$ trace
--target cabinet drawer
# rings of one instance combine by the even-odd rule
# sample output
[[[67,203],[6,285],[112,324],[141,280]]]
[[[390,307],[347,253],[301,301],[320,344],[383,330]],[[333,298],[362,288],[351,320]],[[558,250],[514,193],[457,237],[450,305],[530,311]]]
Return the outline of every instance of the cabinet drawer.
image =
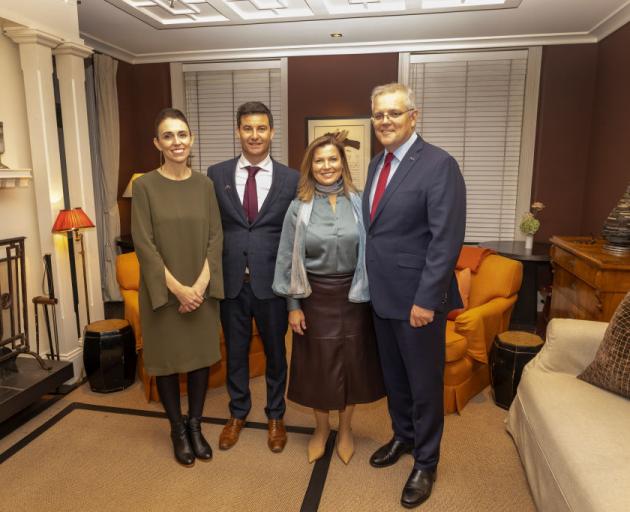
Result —
[[[553,289],[553,293],[557,291],[563,294],[566,299],[573,304],[589,313],[594,317],[598,317],[602,312],[602,304],[598,296],[598,291],[562,268],[557,267],[554,276]]]
[[[598,269],[591,266],[585,261],[577,258],[571,253],[556,246],[552,246],[551,254],[552,260],[556,266],[560,266],[581,280],[586,282],[591,286],[595,286],[598,278]]]

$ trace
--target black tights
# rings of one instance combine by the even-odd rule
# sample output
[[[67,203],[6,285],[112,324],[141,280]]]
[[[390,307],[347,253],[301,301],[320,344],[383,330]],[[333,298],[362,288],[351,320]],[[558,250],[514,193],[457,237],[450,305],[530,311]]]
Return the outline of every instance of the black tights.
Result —
[[[157,376],[156,378],[159,395],[162,403],[170,422],[175,424],[182,419],[180,403],[179,378],[178,373],[165,376]],[[189,417],[201,417],[207,389],[209,372],[209,368],[205,367],[187,373],[188,399]]]

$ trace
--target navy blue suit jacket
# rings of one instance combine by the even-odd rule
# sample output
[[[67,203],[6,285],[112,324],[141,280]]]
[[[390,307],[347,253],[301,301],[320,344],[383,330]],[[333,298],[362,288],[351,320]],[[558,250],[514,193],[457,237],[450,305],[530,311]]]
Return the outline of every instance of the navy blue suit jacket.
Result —
[[[247,219],[235,185],[235,174],[238,157],[209,167],[207,173],[209,178],[213,181],[222,219],[223,235],[223,266],[225,298],[235,298],[241,290],[246,266],[249,266],[251,287],[254,294],[258,299],[269,299],[277,296],[271,291],[280,236],[285,215],[289,205],[295,197],[299,175],[297,171],[279,163],[274,160],[271,188],[263,204],[259,206],[259,214],[251,226]]]
[[[457,162],[445,151],[423,141],[419,136],[400,163],[380,201],[373,221],[370,220],[369,198],[377,167],[383,156],[382,152],[370,162],[363,200],[364,221],[367,230],[366,259],[371,299],[374,310],[382,318],[408,320],[413,304],[441,313],[463,306],[453,271],[464,240],[466,211],[466,193],[464,181]]]

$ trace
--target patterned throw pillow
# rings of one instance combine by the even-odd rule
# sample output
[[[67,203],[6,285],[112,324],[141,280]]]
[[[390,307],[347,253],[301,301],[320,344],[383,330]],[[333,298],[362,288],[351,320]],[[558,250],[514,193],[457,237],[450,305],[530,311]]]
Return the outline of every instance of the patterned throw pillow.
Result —
[[[600,346],[593,361],[578,378],[587,382],[630,399],[630,293],[628,293],[617,308],[610,322]]]

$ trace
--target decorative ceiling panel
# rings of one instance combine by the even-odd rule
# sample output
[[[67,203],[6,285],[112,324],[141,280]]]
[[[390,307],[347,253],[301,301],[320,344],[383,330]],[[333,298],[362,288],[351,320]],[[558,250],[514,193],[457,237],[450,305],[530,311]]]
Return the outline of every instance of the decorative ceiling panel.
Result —
[[[337,19],[376,16],[426,14],[441,12],[512,8],[518,7],[522,0],[106,0],[107,2],[158,29],[179,28],[220,25],[237,25],[259,23]]]
[[[280,21],[291,18],[300,18],[312,16],[314,14],[306,2],[302,0],[224,0],[224,4],[231,9],[243,20],[265,20]]]
[[[404,11],[407,8],[405,0],[323,0],[327,10],[331,14],[360,14],[394,12]]]
[[[224,16],[219,12],[207,0],[119,0],[109,2],[122,8],[131,14],[158,28],[206,25],[230,21],[228,17]]]

